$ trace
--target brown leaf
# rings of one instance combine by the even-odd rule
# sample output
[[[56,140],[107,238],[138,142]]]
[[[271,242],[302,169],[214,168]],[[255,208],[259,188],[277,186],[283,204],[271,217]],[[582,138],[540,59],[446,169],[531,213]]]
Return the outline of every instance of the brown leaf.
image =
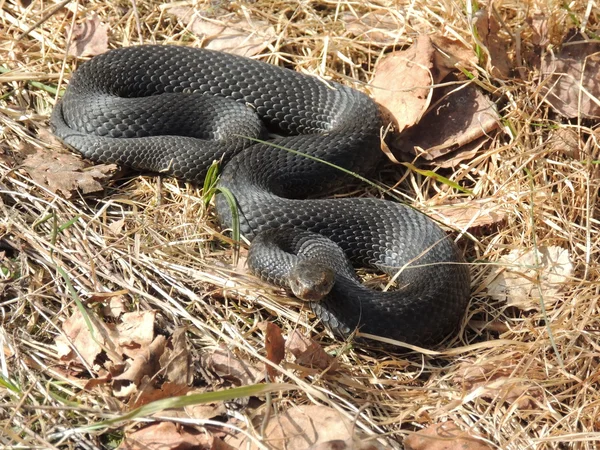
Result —
[[[129,404],[130,408],[133,409],[154,401],[162,399],[185,395],[192,390],[190,386],[180,384],[167,381],[158,388],[155,388],[152,382],[143,383],[143,385],[137,388],[137,394]],[[159,414],[164,415],[166,411],[163,411]],[[169,417],[173,417],[171,414]]]
[[[85,56],[93,56],[104,53],[108,50],[108,26],[102,23],[95,12],[90,19],[86,19],[83,23],[74,25],[72,32],[72,40],[68,50],[68,54],[78,57]]]
[[[164,351],[166,340],[164,336],[158,335],[151,344],[140,351],[136,352],[135,357],[128,361],[128,368],[122,373],[113,378],[120,383],[114,383],[115,391],[118,391],[123,384],[127,385],[132,384],[139,387],[141,379],[145,376],[152,376],[158,372],[160,368],[159,363],[159,359]]]
[[[475,68],[478,63],[477,57],[472,48],[466,45],[463,41],[452,39],[446,36],[434,34],[431,38],[436,50],[434,54],[433,73],[434,83],[439,83],[450,73],[457,70],[457,66],[463,68]]]
[[[574,43],[564,47],[558,54],[548,53],[543,57],[540,70],[542,75],[542,92],[546,101],[559,113],[568,118],[580,117],[596,119],[600,117],[600,44],[596,41]]]
[[[193,376],[193,368],[191,362],[191,358],[187,344],[186,333],[186,328],[179,328],[174,331],[173,335],[169,338],[166,349],[160,357],[160,361],[161,373],[165,378],[171,382],[182,385],[186,385],[191,384]]]
[[[393,44],[398,42],[405,31],[399,16],[386,9],[367,12],[360,17],[356,15],[356,11],[346,12],[341,16],[341,21],[345,24],[346,32],[350,36],[360,38],[361,41],[367,41],[371,43],[388,44]]]
[[[507,302],[508,305],[517,307],[523,310],[539,310],[541,298],[547,306],[561,298],[560,292],[567,286],[573,274],[574,268],[568,249],[556,246],[541,246],[537,249],[515,249],[500,258],[494,277],[487,286],[488,294],[494,299]]]
[[[500,32],[501,30],[501,25],[495,15],[493,9],[488,9],[482,8],[475,13],[474,18],[474,23],[478,38],[480,47],[486,52],[488,57],[487,64],[487,69],[492,76],[498,78],[507,78],[510,74],[513,65],[508,55],[509,45],[507,41]]]
[[[114,292],[111,292],[109,296],[103,296],[102,294],[95,294],[89,299],[90,303],[94,301],[100,301],[106,305],[102,308],[103,315],[106,317],[118,318],[122,315],[127,312],[127,302],[126,298],[122,295]],[[108,297],[108,305],[105,304],[106,297]]]
[[[214,403],[209,403],[187,406],[184,409],[188,417],[196,419],[211,419],[218,416],[226,414],[227,410],[224,402],[216,402]]]
[[[191,427],[187,427],[168,422],[160,422],[145,427],[127,435],[118,448],[121,450],[166,450],[219,449],[228,450],[233,448],[225,445],[222,441],[218,444],[214,442],[217,438],[213,437],[211,433],[206,430],[199,431]]]
[[[514,378],[513,373],[515,367],[499,367],[495,364],[491,363],[487,364],[474,364],[470,362],[465,362],[460,365],[453,375],[453,382],[462,390],[468,390],[467,396],[471,398],[485,398],[490,400],[499,399],[503,402],[509,405],[515,405],[520,409],[531,409],[535,407],[535,398],[541,398],[542,394],[540,388],[535,385],[533,381],[522,378]]]
[[[119,323],[117,324],[116,331],[118,338],[118,344],[123,354],[133,358],[140,354],[145,354],[146,350],[151,344],[156,342],[154,338],[154,325],[156,317],[156,311],[142,311],[140,312],[131,312],[123,314]]]
[[[337,360],[326,352],[319,343],[310,338],[303,336],[299,331],[294,330],[288,339],[287,348],[296,357],[296,363],[303,366],[323,370],[329,369],[333,374],[339,367],[339,364]]]
[[[431,71],[433,67],[433,61],[435,50],[429,37],[420,35],[413,46],[405,50],[388,54],[385,58],[379,61],[375,69],[375,75],[371,84],[374,98],[383,108],[385,113],[394,126],[396,132],[400,133],[406,128],[417,124],[427,109],[431,99],[433,78]]]
[[[417,155],[428,161],[436,160],[490,133],[499,126],[500,120],[493,103],[484,96],[481,92],[471,85],[468,85],[456,91],[456,86],[448,86],[437,90],[435,95],[437,99],[430,111],[417,125],[396,136],[389,145],[397,159],[411,161]],[[459,152],[453,154],[453,159],[456,163],[461,160]]]
[[[265,346],[267,355],[266,356],[268,360],[277,365],[285,358],[285,341],[282,335],[281,330],[277,325],[271,322],[264,322],[259,324],[259,328],[263,330],[265,334]],[[278,375],[278,371],[270,365],[266,365],[266,369],[270,379],[273,380]]]
[[[579,160],[581,151],[585,145],[578,131],[573,128],[560,128],[553,131],[548,140],[548,150],[556,152],[566,155],[575,160]]]
[[[221,346],[214,351],[203,355],[202,362],[204,367],[222,378],[231,382],[236,385],[240,386],[254,384],[264,379],[265,372],[257,368],[257,367],[238,357],[225,346]]]
[[[226,16],[222,16],[218,19],[210,19],[203,16],[203,11],[196,11],[193,7],[179,6],[166,7],[167,12],[174,15],[184,23],[195,34],[203,38],[205,43],[205,48],[246,56],[253,56],[261,53],[276,36],[275,29],[265,22],[254,19]]]
[[[384,447],[377,443],[372,440],[363,441],[356,439],[347,439],[345,440],[334,440],[321,443],[310,446],[307,450],[384,450]]]
[[[104,189],[100,182],[111,178],[116,170],[116,165],[96,165],[91,167],[73,154],[68,153],[50,152],[36,148],[36,152],[28,156],[22,163],[24,167],[35,182],[55,193],[62,193],[67,199],[79,190],[84,194],[100,191]]]
[[[94,366],[99,355],[109,348],[113,350],[109,354],[116,357],[117,362],[121,362],[117,352],[114,351],[116,346],[112,338],[113,331],[103,322],[90,312],[87,315],[90,325],[78,309],[61,325],[66,336],[59,335],[56,339],[57,353],[62,361],[71,363],[78,361],[80,356],[88,366]]]
[[[531,37],[531,41],[535,46],[545,47],[550,42],[548,25],[549,25],[548,17],[541,11],[534,8],[529,16],[526,21],[530,26],[533,32],[533,36]]]
[[[454,168],[464,161],[472,160],[490,141],[489,137],[486,134],[471,142],[465,144],[453,151],[452,150],[436,159],[434,162],[435,166],[441,168]]]
[[[428,211],[428,215],[450,227],[455,227],[461,229],[471,229],[497,224],[506,220],[508,211],[502,205],[489,198],[459,201],[449,204],[437,205]]]
[[[304,450],[316,445],[330,445],[321,448],[349,448],[338,446],[350,442],[360,442],[361,436],[353,436],[355,428],[350,420],[331,408],[318,405],[303,405],[293,407],[279,414],[273,414],[266,426],[264,434],[264,441],[268,442],[271,449]],[[256,445],[252,442],[248,442],[246,437],[241,435],[231,437],[225,441],[236,448],[257,449]],[[377,450],[382,447],[373,447]]]
[[[490,450],[493,448],[478,438],[463,431],[451,421],[435,424],[408,436],[404,441],[405,450]]]

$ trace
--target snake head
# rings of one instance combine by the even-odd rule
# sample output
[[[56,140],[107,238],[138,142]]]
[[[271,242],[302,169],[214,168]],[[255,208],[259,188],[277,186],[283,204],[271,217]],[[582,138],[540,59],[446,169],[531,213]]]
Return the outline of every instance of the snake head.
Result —
[[[292,268],[289,273],[288,278],[289,286],[295,296],[302,300],[316,302],[321,301],[331,290],[335,282],[335,273],[332,268],[321,263],[316,262],[311,259],[300,259]]]

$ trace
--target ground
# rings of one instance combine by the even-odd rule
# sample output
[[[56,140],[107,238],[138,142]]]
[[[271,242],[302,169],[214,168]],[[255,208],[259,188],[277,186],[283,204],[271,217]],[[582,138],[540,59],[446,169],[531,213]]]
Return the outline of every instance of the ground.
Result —
[[[169,4],[157,2],[3,2],[0,14],[4,39],[0,40],[0,367],[0,444],[7,448],[176,448],[194,444],[199,448],[239,448],[244,435],[259,448],[308,448],[309,444],[292,440],[289,422],[317,427],[321,440],[344,439],[347,448],[434,448],[439,439],[422,442],[424,431],[446,437],[447,448],[593,449],[600,440],[598,372],[600,216],[598,212],[599,172],[596,49],[587,44],[597,38],[599,10],[594,2],[464,2],[315,0],[303,2],[258,0],[245,2],[202,2]],[[458,335],[433,349],[366,346],[335,340],[300,302],[250,276],[244,268],[245,243],[237,253],[229,234],[219,229],[207,189],[152,174],[140,174],[84,161],[53,138],[47,119],[77,65],[106,49],[153,42],[233,50],[376,94],[379,62],[385,54],[423,44],[423,35],[431,38],[432,55],[452,53],[451,64],[430,63],[420,103],[404,110],[414,123],[398,123],[412,139],[396,156],[403,164],[390,164],[373,182],[387,192],[362,184],[350,195],[395,197],[439,219],[455,237],[471,267],[473,296]],[[458,145],[436,147],[418,140],[434,131],[432,113],[446,123],[441,94],[429,95],[431,81],[442,87],[467,87],[490,101],[494,126],[478,126],[476,139],[458,133]],[[439,81],[431,75],[443,66],[450,74]],[[367,274],[374,286],[386,282]],[[391,78],[406,80],[409,76],[391,73]],[[439,431],[441,426],[453,428],[449,435]],[[567,74],[560,81],[547,73]]]

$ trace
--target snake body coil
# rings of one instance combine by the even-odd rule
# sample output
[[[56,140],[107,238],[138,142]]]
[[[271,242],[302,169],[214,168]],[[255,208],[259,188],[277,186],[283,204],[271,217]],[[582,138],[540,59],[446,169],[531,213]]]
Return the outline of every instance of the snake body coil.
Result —
[[[51,121],[56,136],[91,160],[121,164],[132,168],[161,172],[195,182],[202,182],[210,164],[216,159],[225,162],[219,185],[230,190],[237,201],[242,233],[253,241],[249,262],[255,273],[272,282],[287,287],[299,260],[332,273],[333,280],[324,299],[312,302],[313,310],[332,331],[345,337],[358,328],[363,332],[380,335],[415,344],[433,343],[454,330],[464,314],[470,291],[469,272],[454,244],[432,220],[405,205],[374,199],[314,199],[351,180],[343,171],[295,152],[303,153],[363,175],[370,175],[381,158],[379,140],[381,121],[377,105],[362,93],[336,83],[329,83],[285,69],[225,53],[171,46],[142,46],[113,50],[84,63],[73,76],[64,98],[55,108]],[[379,269],[396,277],[399,289],[389,292],[376,292],[361,285],[350,263]],[[217,212],[224,227],[232,226],[231,210],[224,198],[218,195]],[[270,139],[271,146],[251,139]]]

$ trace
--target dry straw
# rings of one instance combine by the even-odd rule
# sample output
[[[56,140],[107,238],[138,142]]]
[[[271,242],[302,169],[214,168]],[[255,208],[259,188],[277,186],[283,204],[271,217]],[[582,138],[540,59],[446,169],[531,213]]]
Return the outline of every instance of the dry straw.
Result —
[[[97,390],[81,390],[85,380],[73,380],[58,359],[53,343],[74,307],[74,291],[85,300],[90,293],[126,290],[131,309],[159,311],[158,327],[167,332],[187,326],[194,355],[223,343],[249,361],[264,361],[264,336],[256,325],[263,320],[276,321],[286,334],[296,329],[317,339],[340,360],[342,372],[300,378],[290,369],[281,378],[299,389],[273,398],[279,408],[312,402],[325,403],[356,419],[359,430],[378,435],[392,449],[407,435],[433,423],[451,420],[472,434],[480,434],[497,449],[595,448],[600,438],[598,379],[599,290],[598,141],[593,122],[560,120],[541,100],[533,74],[499,81],[480,68],[477,81],[498,104],[504,125],[485,150],[445,175],[472,191],[475,199],[491,198],[507,212],[505,222],[461,237],[460,243],[472,264],[474,296],[462,330],[449,349],[433,352],[375,351],[334,341],[303,307],[232,267],[231,247],[216,225],[213,207],[205,208],[200,190],[173,179],[133,175],[111,183],[101,195],[65,199],[36,184],[19,165],[25,154],[40,148],[53,153],[60,145],[51,142],[47,120],[56,98],[53,88],[80,63],[64,56],[68,26],[96,14],[108,27],[111,47],[154,42],[200,46],[203,42],[164,10],[159,2],[73,2],[57,12],[35,27],[40,18],[54,9],[45,3],[2,2],[0,53],[0,235],[12,247],[0,261],[0,321],[0,374],[0,445],[45,448],[97,448],[109,445],[120,433],[60,434],[65,430],[97,422],[118,410],[116,399]],[[251,2],[197,2],[195,8],[261,20],[273,27],[277,36],[262,54],[264,61],[293,65],[296,69],[364,88],[384,47],[370,35],[354,36],[346,31],[345,21],[376,10],[397,20],[397,48],[408,45],[418,33],[441,33],[475,46],[464,1],[282,1],[258,0]],[[501,257],[514,249],[535,249],[556,245],[568,250],[575,269],[558,298],[541,308],[525,311],[488,298],[486,289]],[[545,14],[552,37],[564,36],[570,23],[596,36],[599,11],[593,2],[541,2],[506,2],[493,3],[505,26],[499,35],[519,34],[519,52],[530,45],[526,19],[534,8]],[[465,195],[411,171],[397,191],[420,208],[465,199]],[[555,144],[562,132],[574,136],[575,148]]]

